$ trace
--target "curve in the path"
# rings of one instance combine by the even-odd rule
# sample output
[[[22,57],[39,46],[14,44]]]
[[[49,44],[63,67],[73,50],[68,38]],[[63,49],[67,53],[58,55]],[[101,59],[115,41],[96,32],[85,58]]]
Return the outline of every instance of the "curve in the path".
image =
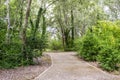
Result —
[[[73,52],[64,52],[59,53],[51,53],[49,54],[52,58],[53,63],[51,67],[33,80],[120,80],[120,78],[116,76],[108,74],[109,73],[105,73],[94,67],[89,65],[84,61],[79,60],[76,56],[75,58],[75,53]]]

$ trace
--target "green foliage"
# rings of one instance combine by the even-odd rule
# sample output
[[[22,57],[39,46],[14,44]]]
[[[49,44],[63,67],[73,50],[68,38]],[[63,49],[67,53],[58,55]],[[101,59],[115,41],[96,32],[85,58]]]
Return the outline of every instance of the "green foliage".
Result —
[[[12,36],[12,40],[10,44],[7,44],[5,40],[6,38],[6,28],[7,26],[5,21],[1,19],[0,22],[0,36],[1,34],[0,39],[0,68],[12,68],[17,67],[22,65],[26,65],[33,64],[32,59],[30,59],[31,55],[32,55],[31,51],[29,47],[25,50],[27,50],[27,55],[29,55],[29,59],[24,59],[24,56],[21,51],[22,45],[20,41],[20,38],[16,37],[18,36],[18,31],[17,30],[13,30],[14,32],[15,33],[10,36]]]
[[[81,47],[82,41],[81,39],[75,39],[74,44],[74,51],[79,51]]]
[[[118,66],[117,66],[120,60],[120,56],[119,58],[120,54],[119,50],[116,50],[115,48],[108,46],[106,47],[105,45],[104,48],[103,47],[99,54],[97,58],[100,63],[100,66],[104,69],[110,71],[117,70],[118,68]]]
[[[83,37],[80,50],[79,54],[82,55],[80,56],[86,60],[93,61],[93,60],[97,60],[100,64],[101,67],[106,70],[111,71],[118,69],[118,64],[120,64],[120,49],[119,51],[120,45],[120,28],[118,27],[118,23],[116,26],[115,22],[102,21],[98,22],[96,26],[94,26],[88,30],[84,37]]]
[[[35,37],[37,38],[29,37],[27,39],[27,46],[33,51],[37,49],[41,51],[41,54],[38,56],[41,56],[43,51],[43,48],[44,50],[47,46],[47,37],[46,36],[44,37]]]
[[[42,55],[42,53],[39,49],[35,49],[31,52],[33,53],[33,57],[36,58],[37,58],[37,57]]]
[[[19,62],[20,64],[20,58],[21,60],[20,56],[21,52],[21,45],[16,43],[17,44],[13,43],[15,44],[8,44],[10,45],[5,44],[1,44],[0,49],[0,55],[1,53],[0,60],[0,68],[11,68],[16,67],[20,65]]]
[[[49,47],[51,50],[62,50],[63,48],[61,41],[57,40],[51,40]]]
[[[27,52],[26,56],[27,54],[27,59],[23,57],[25,57],[25,56],[22,52],[21,47],[22,49],[22,44],[20,43],[10,43],[12,44],[7,45],[9,44],[1,44],[0,49],[0,56],[1,54],[0,59],[0,68],[14,68],[19,66],[35,64],[33,62],[33,57],[37,57],[40,56],[41,55],[40,51],[38,51],[40,52],[34,50],[29,46],[27,46],[26,52]],[[39,55],[37,54],[39,53]]]
[[[97,37],[89,31],[88,32],[84,37],[82,41],[81,47],[82,45],[80,52],[81,57],[85,59],[86,60],[91,61],[95,61],[96,59],[96,55],[97,57],[99,49],[98,44],[99,46],[98,42]]]
[[[101,49],[99,52],[98,58],[96,59],[100,62],[100,66],[104,69],[110,71],[112,71],[118,69],[118,66],[117,66],[120,62],[120,56],[119,58],[120,54],[120,49],[119,51],[120,45],[119,46],[120,42],[120,29],[115,23],[111,22],[101,22],[97,25],[99,26],[99,31],[100,29],[99,34],[100,32],[99,37],[98,35],[100,42],[99,40]]]
[[[46,26],[45,15],[44,17],[45,10],[42,10],[44,9],[40,7],[37,15],[35,23],[36,23],[35,25],[33,21],[32,20],[31,18],[30,20],[31,28],[30,35],[27,39],[27,46],[29,46],[32,50],[33,51],[37,49],[39,49],[41,52],[40,56],[41,56],[43,51],[47,46],[47,37],[46,30]],[[40,22],[42,22],[41,27],[42,25],[41,29],[42,29],[40,33],[39,31],[40,25]],[[41,19],[42,17],[42,21]]]
[[[45,44],[46,43],[42,42],[42,40],[46,41],[45,39],[41,38],[42,39],[37,39],[33,42],[29,42],[32,40],[30,38],[26,39],[28,40],[27,43],[28,41],[26,52],[28,53],[26,54],[28,57],[26,60],[24,57],[25,55],[23,54],[21,48],[22,50],[22,45],[19,37],[18,36],[18,31],[14,30],[14,35],[13,33],[12,37],[13,35],[12,40],[10,44],[6,44],[5,40],[6,34],[6,27],[7,27],[6,23],[2,20],[0,20],[0,25],[1,23],[0,28],[0,36],[1,34],[0,39],[0,68],[14,68],[20,66],[33,64],[33,57],[36,57],[37,56],[38,58],[38,54],[39,53],[33,50],[36,49],[40,48],[41,50],[41,44]],[[43,48],[44,47],[45,49],[45,46],[43,46],[42,45],[42,50]],[[41,53],[39,51],[40,55],[39,56],[43,53]],[[33,49],[33,48],[35,44],[35,48]]]
[[[1,36],[0,37],[0,43],[1,43],[4,41],[6,32],[6,29],[5,29],[7,25],[6,24],[4,21],[5,20],[0,19],[0,35],[3,35]],[[1,47],[1,44],[0,45]]]

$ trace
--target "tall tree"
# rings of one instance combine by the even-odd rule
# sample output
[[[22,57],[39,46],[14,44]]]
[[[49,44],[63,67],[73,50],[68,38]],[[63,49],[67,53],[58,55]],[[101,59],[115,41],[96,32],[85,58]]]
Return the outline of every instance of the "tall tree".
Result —
[[[24,23],[22,30],[22,36],[21,34],[22,38],[22,43],[23,47],[22,48],[22,52],[24,53],[24,57],[27,58],[26,49],[26,32],[28,25],[28,20],[30,13],[30,8],[32,0],[28,0],[26,12]]]

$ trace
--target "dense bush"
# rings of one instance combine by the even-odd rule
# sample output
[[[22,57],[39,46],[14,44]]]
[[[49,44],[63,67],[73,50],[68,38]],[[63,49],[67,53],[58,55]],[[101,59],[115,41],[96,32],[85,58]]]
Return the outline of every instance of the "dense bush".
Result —
[[[28,37],[27,40],[27,45],[33,52],[35,49],[39,49],[41,52],[39,56],[41,56],[43,51],[42,50],[46,48],[48,44],[47,45],[47,40],[46,36],[44,37],[36,37],[38,38]]]
[[[46,37],[42,38],[38,38],[38,37],[34,40],[33,41],[31,37],[27,38],[26,54],[27,58],[25,58],[25,56],[22,51],[22,44],[19,37],[14,37],[11,38],[11,42],[10,44],[6,44],[5,37],[6,34],[4,33],[6,33],[5,30],[6,30],[5,27],[5,25],[4,27],[2,26],[0,26],[0,34],[3,36],[0,36],[0,68],[16,68],[14,67],[29,65],[34,64],[33,61],[33,57],[37,57],[42,55],[42,50],[45,49],[47,41]],[[16,36],[17,36],[17,31],[15,35]]]
[[[0,62],[0,68],[12,68],[14,66],[15,67],[21,65],[19,64],[20,62],[21,57],[20,59],[21,51],[21,46],[18,44],[12,44],[6,45],[8,44],[2,44],[0,48],[0,55],[1,53]]]
[[[4,21],[0,19],[0,43],[1,43],[4,41],[6,32],[6,26],[7,26],[5,22]],[[1,45],[2,44],[0,44],[0,45]]]
[[[102,21],[101,22],[97,22],[99,23],[95,26],[94,26],[88,30],[86,34],[84,36],[82,40],[80,51],[79,53],[83,59],[84,58],[85,60],[94,61],[92,60],[97,60],[100,64],[101,67],[106,70],[111,71],[118,69],[119,66],[120,68],[120,66],[117,65],[120,64],[120,49],[119,51],[120,45],[120,30],[118,23],[116,25],[114,22],[110,22]]]
[[[37,40],[33,43],[32,41],[30,44],[30,41],[28,46],[27,44],[26,54],[27,58],[26,60],[25,56],[22,51],[22,44],[20,43],[12,43],[8,44],[2,43],[0,47],[0,68],[14,68],[19,66],[28,65],[34,64],[33,59],[35,57],[41,56],[42,54],[41,48],[42,44],[41,46],[41,41]],[[32,44],[36,44],[36,46],[34,45]]]
[[[98,54],[99,49],[98,45],[98,41],[96,36],[89,31],[88,32],[84,37],[82,41],[81,47],[82,45],[80,52],[81,57],[85,59],[86,60],[91,61],[95,61]]]
[[[16,37],[12,38],[14,37],[11,37],[11,43],[9,44],[7,44],[5,40],[6,36],[6,25],[7,27],[6,23],[3,23],[5,22],[1,20],[0,23],[0,36],[1,34],[0,39],[0,68],[13,68],[18,66],[31,64],[31,62],[23,58],[24,55],[22,54],[21,49],[22,45],[19,39]],[[28,51],[30,52],[29,49]]]
[[[115,23],[111,22],[102,22],[97,25],[98,27],[99,25],[99,30],[102,31],[98,36],[100,44],[101,50],[99,52],[98,58],[97,58],[100,63],[100,66],[105,69],[109,71],[112,71],[118,69],[118,66],[117,66],[120,62],[120,56],[119,58],[120,54],[120,49],[119,51],[120,45],[119,46],[120,42],[120,28]]]
[[[119,58],[120,60],[119,54],[120,52],[114,48],[109,46],[109,47],[104,46],[104,49],[103,47],[99,54],[97,58],[100,63],[100,66],[104,69],[110,71],[117,70],[118,68],[118,66],[117,66],[119,63]]]

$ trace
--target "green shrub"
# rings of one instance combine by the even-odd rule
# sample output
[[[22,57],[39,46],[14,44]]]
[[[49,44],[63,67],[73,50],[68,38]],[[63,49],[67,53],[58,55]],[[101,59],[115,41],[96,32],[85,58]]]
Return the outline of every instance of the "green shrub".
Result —
[[[32,52],[32,49],[31,48],[27,46],[26,53],[27,51],[26,56],[27,54],[27,59],[23,57],[25,57],[23,53],[22,52],[21,47],[22,49],[22,44],[18,43],[10,43],[12,44],[7,45],[9,44],[2,44],[2,46],[0,48],[0,56],[1,54],[0,59],[0,68],[16,68],[14,67],[29,65],[34,64],[33,61],[33,57],[34,57],[36,56],[34,55],[39,56],[35,54],[37,54],[37,52]]]
[[[74,51],[78,52],[77,53],[77,57],[78,56],[82,58],[80,54],[81,51],[83,47],[82,44],[83,43],[81,38],[77,38],[79,39],[75,39],[74,44]]]
[[[51,50],[62,50],[63,49],[63,45],[62,45],[61,41],[57,40],[51,40],[50,45],[49,46]]]
[[[118,66],[120,58],[120,56],[119,58],[120,54],[119,56],[120,52],[119,51],[112,47],[108,46],[106,47],[105,45],[104,47],[100,52],[98,56],[98,58],[97,58],[100,63],[100,66],[104,69],[110,71],[117,70],[118,68],[117,64]]]
[[[40,56],[41,56],[44,49],[48,46],[47,41],[47,37],[46,36],[44,37],[35,37],[37,38],[29,37],[27,39],[27,46],[33,51],[37,49],[39,49],[41,52]]]
[[[84,36],[82,40],[81,47],[79,48],[80,52],[79,51],[80,56],[86,60],[91,61],[97,60],[102,68],[109,71],[117,70],[120,66],[117,65],[120,64],[120,49],[119,51],[120,47],[120,27],[117,26],[120,26],[119,24],[114,22],[101,21],[95,26],[94,26],[88,30],[86,34]]]
[[[15,41],[18,39],[16,38],[12,38],[13,42],[9,43],[11,44],[6,44],[4,40],[6,38],[1,38],[0,43],[0,68],[16,68],[14,67],[29,65],[34,64],[33,59],[35,57],[37,57],[42,55],[42,50],[45,49],[45,48],[47,44],[46,45],[46,41],[45,37],[43,38],[36,38],[35,40],[31,40],[33,39],[29,37],[30,38],[27,38],[26,54],[25,55],[22,51],[22,45],[20,41],[21,40]],[[6,34],[0,33],[4,35]],[[27,58],[24,57],[27,56]]]
[[[99,45],[97,38],[95,35],[89,32],[84,36],[83,40],[82,38],[82,42],[81,46],[82,46],[80,50],[80,53],[81,57],[85,59],[86,60],[91,61],[95,61],[98,54],[99,49],[98,45]]]
[[[0,48],[0,52],[1,50],[0,55],[1,53],[0,62],[0,68],[11,68],[19,66],[21,62],[20,58],[21,59],[20,55],[21,57],[21,45],[16,43],[12,44],[14,43],[12,43],[8,45],[6,44],[2,44]]]
[[[102,22],[98,24],[99,28],[102,32],[100,33],[98,37],[100,37],[99,40],[100,40],[100,44],[101,50],[100,49],[98,57],[97,59],[100,64],[101,67],[106,70],[110,71],[117,70],[118,68],[118,66],[117,66],[120,62],[120,56],[119,58],[120,54],[120,49],[119,51],[120,45],[120,40],[119,42],[120,38],[120,29],[115,23],[109,22]]]
[[[80,47],[81,47],[82,41],[81,39],[75,39],[74,44],[74,51],[79,51]]]

